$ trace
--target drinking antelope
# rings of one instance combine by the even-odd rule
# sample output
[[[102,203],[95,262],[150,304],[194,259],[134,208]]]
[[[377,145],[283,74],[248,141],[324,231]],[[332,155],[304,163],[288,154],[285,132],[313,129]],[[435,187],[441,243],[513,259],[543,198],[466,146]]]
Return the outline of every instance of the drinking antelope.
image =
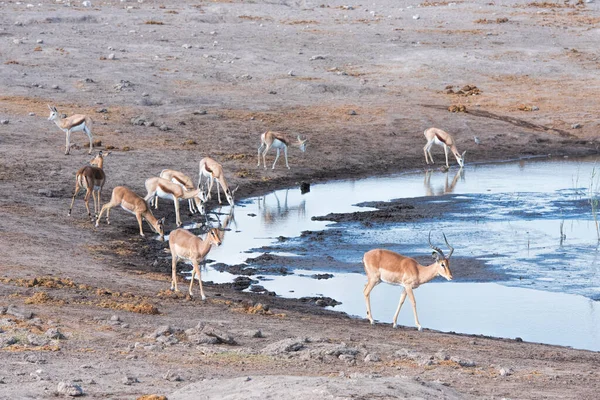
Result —
[[[103,206],[96,220],[95,226],[98,227],[102,215],[106,210],[106,223],[110,225],[109,217],[110,209],[119,205],[126,211],[135,215],[139,226],[141,237],[145,236],[143,232],[142,221],[144,219],[148,222],[154,232],[160,235],[161,241],[164,237],[164,218],[157,220],[152,213],[144,199],[126,187],[122,186],[118,186],[113,189],[112,193],[111,200]]]
[[[434,163],[430,150],[434,143],[443,146],[446,159],[446,167],[449,168],[448,155],[448,148],[450,148],[460,167],[464,167],[464,160],[465,150],[461,155],[458,151],[452,136],[443,130],[436,128],[430,128],[424,131],[424,135],[427,140],[427,143],[424,147],[424,152],[426,160],[426,164],[429,164],[429,159],[431,160],[431,164],[435,164]]]
[[[169,169],[165,169],[160,173],[159,177],[169,180],[174,183],[181,185],[186,191],[191,191],[195,189],[192,181],[190,177],[179,171]],[[190,213],[194,214],[198,212],[204,214],[204,208],[197,208],[194,200],[190,198],[188,202]],[[156,210],[158,207],[158,196],[155,196],[151,205],[155,205],[154,206]]]
[[[177,285],[176,267],[179,259],[187,260],[192,262],[193,267],[189,289],[189,295],[193,297],[192,290],[195,275],[197,276],[202,300],[206,299],[203,289],[199,265],[209,252],[212,245],[220,246],[221,242],[219,235],[218,229],[212,227],[204,240],[184,229],[177,229],[170,234],[169,239],[169,246],[172,257],[172,279],[171,290],[179,291]]]
[[[179,208],[179,201],[182,199],[194,200],[198,208],[199,209],[203,207],[202,204],[205,200],[205,195],[199,188],[191,191],[186,191],[180,184],[174,183],[166,179],[158,177],[153,177],[146,180],[145,183],[147,194],[144,199],[147,202],[152,199],[158,197],[173,200],[176,214],[176,223],[178,227],[182,225]]]
[[[416,325],[418,329],[422,330],[417,314],[416,304],[413,292],[414,289],[440,275],[448,280],[452,280],[452,274],[449,267],[450,259],[454,249],[448,242],[444,234],[444,239],[451,252],[446,257],[441,249],[431,244],[430,233],[429,238],[429,244],[433,251],[432,255],[435,260],[433,264],[426,266],[420,265],[416,260],[385,249],[374,249],[365,253],[363,257],[364,266],[368,281],[363,291],[365,298],[368,318],[371,324],[374,324],[370,304],[370,293],[374,287],[382,281],[390,284],[404,286],[398,306],[393,319],[393,327],[397,327],[397,319],[403,303],[407,295],[411,301]]]
[[[89,137],[89,150],[88,154],[92,154],[93,145],[91,128],[92,124],[92,120],[89,116],[78,114],[70,116],[71,117],[62,118],[55,106],[47,105],[51,112],[48,120],[53,121],[62,131],[66,133],[66,142],[65,155],[70,154],[70,140],[71,132],[82,131]]]
[[[289,170],[287,150],[291,144],[298,146],[302,152],[305,152],[307,143],[307,139],[302,140],[298,134],[297,142],[291,143],[284,133],[268,131],[261,135],[261,144],[258,149],[258,167],[260,167],[261,150],[262,151],[263,165],[266,170],[266,155],[270,148],[275,148],[277,151],[275,160],[272,167],[273,170],[280,155],[280,149],[283,148],[284,152],[286,166]]]
[[[208,183],[207,199],[211,199],[211,192],[214,179],[217,183],[217,194],[219,203],[221,204],[219,185],[221,186],[224,193],[230,206],[234,206],[234,200],[233,196],[237,188],[232,191],[231,192],[224,176],[222,165],[213,159],[205,156],[199,163],[199,182],[198,186],[201,187],[202,177],[206,175]]]
[[[95,216],[96,218],[100,210],[101,192],[105,182],[105,174],[103,170],[103,164],[104,160],[111,152],[104,154],[101,150],[90,162],[91,166],[85,166],[79,169],[76,174],[76,184],[70,207],[67,215],[71,217],[71,213],[75,199],[82,187],[86,189],[86,194],[84,198],[86,208],[91,222],[94,219],[91,215],[89,207],[89,199],[91,194],[93,196]]]

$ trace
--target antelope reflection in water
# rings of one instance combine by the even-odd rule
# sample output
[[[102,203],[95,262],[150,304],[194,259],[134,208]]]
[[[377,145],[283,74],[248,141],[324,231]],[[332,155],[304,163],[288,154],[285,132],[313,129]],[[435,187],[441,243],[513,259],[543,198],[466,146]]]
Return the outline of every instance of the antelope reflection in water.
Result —
[[[257,202],[258,208],[258,213],[261,217],[265,225],[271,226],[281,221],[288,219],[291,212],[295,211],[299,219],[304,219],[306,214],[306,200],[303,198],[298,205],[290,206],[288,204],[288,195],[289,189],[285,189],[285,196],[282,204],[276,192],[263,196],[258,198]]]
[[[465,179],[465,173],[463,168],[460,168],[456,173],[450,184],[449,181],[449,175],[448,171],[444,172],[445,176],[444,186],[434,187],[431,183],[431,176],[434,170],[425,170],[424,185],[426,196],[441,196],[441,195],[453,193],[455,187],[459,180],[464,181]]]

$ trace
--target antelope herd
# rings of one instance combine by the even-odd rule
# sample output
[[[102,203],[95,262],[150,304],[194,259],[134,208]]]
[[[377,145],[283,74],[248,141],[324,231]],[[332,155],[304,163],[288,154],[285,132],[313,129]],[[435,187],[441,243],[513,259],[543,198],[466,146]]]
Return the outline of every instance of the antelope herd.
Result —
[[[178,291],[176,269],[179,259],[193,263],[189,291],[191,297],[194,278],[198,279],[202,301],[206,299],[203,289],[199,266],[213,246],[219,246],[223,240],[223,231],[233,219],[234,196],[236,189],[230,190],[222,164],[209,157],[202,158],[199,163],[198,183],[195,187],[190,177],[177,170],[165,169],[156,177],[150,177],[145,182],[147,193],[143,198],[125,186],[114,187],[110,201],[100,208],[102,189],[107,178],[103,168],[104,159],[112,153],[100,151],[90,162],[90,166],[84,166],[77,171],[75,188],[68,213],[70,217],[76,197],[82,188],[86,190],[84,201],[89,217],[98,228],[102,216],[106,211],[106,223],[110,224],[109,214],[112,207],[119,206],[136,217],[140,235],[144,238],[143,219],[147,222],[162,241],[165,236],[165,218],[157,219],[151,211],[151,207],[158,208],[158,198],[173,200],[175,212],[175,222],[178,228],[171,232],[168,238],[172,262],[171,290]],[[422,329],[418,319],[415,299],[413,290],[439,276],[451,281],[450,258],[454,250],[443,233],[443,238],[450,251],[446,257],[442,249],[431,244],[431,231],[427,242],[433,251],[434,262],[426,267],[414,259],[385,249],[374,249],[365,253],[362,260],[368,281],[363,290],[369,322],[374,324],[370,303],[370,292],[380,282],[403,286],[403,290],[391,325],[396,328],[398,315],[407,296],[411,301],[416,327]],[[204,205],[211,197],[212,188],[216,181],[217,200],[220,204],[222,190],[231,209],[224,228],[219,224],[219,228],[210,227],[204,240],[182,227],[179,204],[180,200],[188,200],[190,214],[200,213],[206,215]],[[290,141],[284,133],[268,131],[261,135],[258,151],[258,167],[261,167],[261,155],[266,170],[266,155],[270,148],[276,149],[276,156],[271,168],[274,169],[283,148],[285,163],[288,170],[288,146],[294,146],[305,152],[308,141],[298,136],[295,142]],[[446,159],[446,171],[449,167],[448,150],[452,152],[460,168],[452,185],[463,170],[465,152],[459,153],[453,138],[449,133],[437,128],[429,128],[423,132],[427,142],[423,148],[426,164],[434,163],[430,150],[434,143],[443,146]],[[90,117],[83,115],[61,116],[55,107],[48,105],[51,112],[48,120],[54,121],[57,126],[66,133],[65,155],[70,153],[70,132],[83,131],[89,138],[89,154],[93,148]],[[90,195],[94,202],[94,218],[89,207]]]

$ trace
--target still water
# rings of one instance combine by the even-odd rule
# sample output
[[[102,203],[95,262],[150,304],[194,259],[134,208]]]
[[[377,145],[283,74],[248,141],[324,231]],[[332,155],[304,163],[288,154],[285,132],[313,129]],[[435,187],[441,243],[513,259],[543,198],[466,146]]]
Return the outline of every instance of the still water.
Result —
[[[453,256],[475,258],[506,275],[508,280],[496,283],[448,282],[439,279],[426,284],[415,291],[420,321],[424,327],[438,330],[506,337],[600,351],[600,266],[597,229],[594,221],[595,197],[600,185],[596,159],[531,160],[496,164],[468,165],[460,172],[455,166],[449,172],[421,171],[377,178],[331,182],[312,186],[309,193],[301,194],[299,189],[281,190],[259,198],[248,199],[235,207],[235,217],[221,247],[212,249],[209,258],[228,264],[240,264],[263,253],[262,246],[277,246],[277,237],[296,238],[303,232],[327,229],[331,222],[312,221],[310,217],[338,213],[370,210],[354,205],[361,202],[432,196],[440,196],[431,205],[441,202],[461,203],[441,219],[368,227],[356,223],[345,226],[344,241],[351,244],[336,253],[337,267],[332,269],[330,259],[324,258],[317,271],[295,270],[293,275],[268,277],[259,283],[267,289],[286,297],[329,296],[343,303],[333,308],[364,319],[365,307],[362,292],[366,279],[359,265],[365,248],[385,247],[412,256],[428,255],[427,232],[444,231],[456,249]],[[370,295],[375,319],[390,324],[402,289],[381,283]],[[229,282],[234,276],[209,268],[202,275],[204,281]],[[415,326],[411,308],[408,301],[400,314],[399,325]],[[315,280],[309,275],[327,271],[333,273],[333,279]],[[291,257],[299,256],[281,246],[279,254]],[[348,269],[339,268],[339,263],[348,263]]]

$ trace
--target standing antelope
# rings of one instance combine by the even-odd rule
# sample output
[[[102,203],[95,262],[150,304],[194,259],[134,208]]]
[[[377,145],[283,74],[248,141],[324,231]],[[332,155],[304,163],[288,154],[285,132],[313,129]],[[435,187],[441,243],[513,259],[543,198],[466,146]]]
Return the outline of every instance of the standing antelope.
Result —
[[[233,196],[237,188],[232,191],[229,188],[224,176],[222,165],[213,159],[205,156],[199,163],[199,179],[198,186],[201,187],[202,177],[206,175],[208,183],[207,199],[211,199],[211,192],[214,179],[217,183],[217,194],[219,203],[221,204],[219,185],[221,186],[230,206],[234,206],[234,200]]]
[[[95,216],[93,217],[97,217],[100,210],[101,192],[105,182],[105,174],[103,170],[103,164],[104,160],[111,152],[104,154],[101,150],[99,154],[90,161],[91,166],[85,166],[79,169],[76,174],[76,184],[70,207],[67,215],[71,217],[71,213],[75,199],[81,188],[86,188],[86,194],[84,199],[88,215],[91,221],[94,219],[91,215],[89,207],[89,199],[91,194],[93,196]]]
[[[195,275],[197,276],[202,300],[206,299],[203,289],[199,265],[209,252],[212,245],[220,246],[221,242],[217,228],[211,228],[207,234],[206,238],[203,240],[184,229],[177,229],[170,234],[169,239],[169,246],[172,257],[172,279],[171,290],[179,291],[177,285],[176,267],[179,259],[187,260],[192,262],[193,268],[190,282],[189,295],[193,297],[192,290]]]
[[[145,236],[143,232],[142,221],[144,219],[148,222],[154,232],[160,235],[162,241],[164,237],[164,218],[157,220],[150,210],[145,200],[129,189],[123,186],[118,186],[113,189],[111,200],[103,206],[96,220],[95,226],[98,227],[102,215],[106,210],[106,220],[107,224],[110,224],[109,217],[110,209],[119,205],[126,211],[135,215],[137,219],[140,231],[140,235],[143,237]]]
[[[179,171],[169,169],[161,170],[159,177],[169,180],[174,183],[178,184],[183,187],[187,191],[191,191],[195,189],[192,181],[190,177]],[[204,213],[204,208],[197,208],[195,203],[191,197],[188,201],[189,211],[193,214],[197,212]],[[155,196],[151,205],[154,205],[155,209],[158,209],[158,196]]]
[[[147,202],[156,197],[173,200],[176,214],[176,223],[178,227],[182,225],[179,208],[179,201],[182,199],[194,200],[198,208],[198,209],[203,208],[202,204],[205,200],[204,194],[199,188],[191,191],[185,191],[183,187],[166,179],[158,177],[153,177],[145,180],[145,185],[147,192],[147,196],[143,199]]]
[[[397,327],[397,319],[403,303],[407,295],[411,301],[416,325],[418,329],[422,330],[417,314],[416,304],[413,292],[414,289],[440,275],[448,280],[452,280],[452,274],[449,267],[449,260],[454,250],[450,245],[444,234],[444,239],[451,252],[446,257],[441,249],[431,244],[430,233],[429,238],[429,245],[434,250],[432,255],[436,262],[428,266],[420,265],[416,260],[385,249],[374,249],[364,253],[363,260],[364,266],[368,281],[363,291],[365,298],[367,310],[367,317],[372,325],[374,324],[370,304],[370,293],[374,287],[382,281],[390,284],[404,286],[397,309],[393,319],[393,327]]]
[[[261,150],[262,151],[263,165],[266,170],[266,154],[271,147],[277,149],[276,157],[272,167],[273,170],[280,155],[280,149],[283,148],[284,152],[286,166],[289,170],[287,150],[291,143],[287,137],[283,133],[271,131],[267,131],[261,135],[261,144],[258,149],[258,167],[260,167]],[[302,152],[305,152],[307,143],[307,139],[302,140],[298,134],[297,141],[292,144],[298,146]]]
[[[53,121],[62,131],[66,133],[66,142],[65,155],[70,154],[70,140],[71,132],[82,131],[89,137],[89,150],[88,154],[92,154],[93,145],[91,128],[92,124],[92,120],[89,116],[78,114],[62,119],[56,107],[47,105],[51,112],[48,120]]]
[[[430,150],[434,143],[443,146],[446,159],[446,167],[449,167],[448,156],[448,149],[449,147],[461,168],[464,166],[464,160],[465,150],[461,155],[458,151],[452,136],[443,130],[436,128],[430,128],[424,131],[424,135],[427,140],[427,143],[424,148],[424,152],[427,165],[431,159],[431,164],[435,164],[434,163]]]

